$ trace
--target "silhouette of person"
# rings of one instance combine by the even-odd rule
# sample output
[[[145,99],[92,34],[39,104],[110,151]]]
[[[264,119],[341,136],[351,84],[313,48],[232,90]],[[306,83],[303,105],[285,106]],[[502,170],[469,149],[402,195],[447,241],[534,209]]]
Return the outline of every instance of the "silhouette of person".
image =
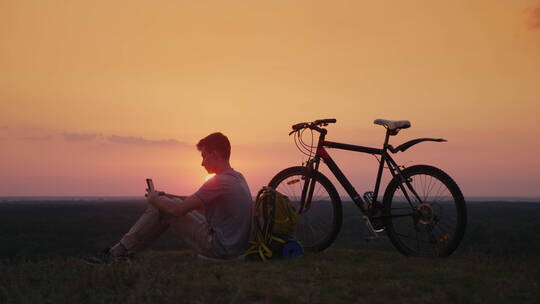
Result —
[[[236,171],[231,167],[229,162],[231,149],[230,143],[227,137],[221,133],[217,132],[209,135],[199,141],[196,148],[201,152],[202,164],[209,173],[215,173],[214,177],[206,181],[197,192],[186,198],[157,191],[147,191],[148,208],[126,234],[121,238],[119,242],[99,255],[87,259],[87,263],[96,264],[111,263],[128,258],[150,246],[163,232],[170,228],[201,256],[219,259],[233,259],[242,255],[248,245],[250,232],[252,197],[246,181],[242,174]]]

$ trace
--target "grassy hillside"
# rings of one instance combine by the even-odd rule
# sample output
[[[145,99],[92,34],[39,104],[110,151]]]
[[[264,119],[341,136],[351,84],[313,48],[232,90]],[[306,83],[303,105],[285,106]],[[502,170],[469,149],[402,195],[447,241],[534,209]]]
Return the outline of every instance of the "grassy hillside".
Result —
[[[384,303],[396,301],[407,303],[535,303],[540,294],[540,204],[526,203],[469,203],[469,224],[464,241],[456,253],[448,259],[407,258],[398,254],[387,240],[367,243],[363,241],[363,231],[359,223],[359,212],[351,206],[345,206],[344,226],[337,241],[331,249],[319,254],[308,254],[296,260],[265,263],[234,262],[220,263],[198,260],[171,234],[164,235],[151,250],[141,255],[134,261],[126,264],[92,267],[82,263],[81,257],[110,245],[118,239],[144,210],[145,204],[134,201],[109,203],[80,202],[76,204],[40,203],[0,203],[0,303],[144,303],[148,302],[171,303],[347,303],[351,302]]]
[[[352,302],[373,303],[389,303],[397,300],[401,303],[535,303],[540,295],[540,265],[534,257],[507,258],[478,254],[468,254],[448,259],[431,259],[407,258],[393,252],[340,249],[331,249],[323,253],[307,255],[300,259],[265,263],[249,262],[212,262],[198,260],[187,251],[150,251],[131,263],[116,265],[88,266],[73,258],[49,260],[0,265],[0,303],[254,303],[348,303]]]

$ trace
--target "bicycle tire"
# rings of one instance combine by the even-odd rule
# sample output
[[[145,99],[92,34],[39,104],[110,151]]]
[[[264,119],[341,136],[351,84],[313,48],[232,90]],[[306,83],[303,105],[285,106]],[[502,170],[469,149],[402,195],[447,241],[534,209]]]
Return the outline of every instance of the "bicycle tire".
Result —
[[[455,181],[443,171],[432,166],[424,165],[416,165],[402,170],[403,177],[408,180],[423,201],[419,202],[399,176],[394,177],[388,185],[383,198],[383,214],[394,216],[408,212],[417,215],[398,217],[387,217],[384,221],[387,235],[398,251],[408,256],[445,257],[450,255],[456,250],[464,235],[467,222],[466,204],[462,193]],[[401,183],[405,189],[407,193],[411,198],[414,210],[402,195],[401,199],[398,194],[404,191],[399,187]],[[434,197],[429,196],[434,189]],[[406,230],[413,234],[406,234]]]
[[[317,182],[314,189],[314,198],[318,196],[319,200],[312,200],[309,210],[303,211],[299,214],[299,219],[294,236],[302,245],[306,251],[321,252],[330,246],[335,240],[341,228],[342,222],[342,207],[341,200],[336,189],[326,176],[319,172],[315,172],[312,178]],[[267,185],[289,197],[293,203],[297,212],[301,210],[300,201],[302,189],[304,183],[299,181],[305,180],[306,167],[298,166],[287,168],[276,174]],[[308,231],[313,237],[308,237]],[[313,238],[315,231],[318,234]]]

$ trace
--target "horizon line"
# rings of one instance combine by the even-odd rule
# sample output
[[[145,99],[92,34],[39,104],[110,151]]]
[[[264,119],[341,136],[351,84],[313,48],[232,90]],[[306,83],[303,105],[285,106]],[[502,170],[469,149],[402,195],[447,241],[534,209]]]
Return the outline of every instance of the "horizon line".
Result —
[[[6,196],[0,196],[0,202],[9,199],[19,200],[24,199],[29,199],[34,200],[41,199],[45,199],[49,200],[54,199],[66,200],[81,199],[96,199],[103,200],[108,199],[112,200],[125,199],[137,199],[144,200],[146,197],[138,195],[137,196],[133,195],[8,195]],[[511,200],[532,201],[536,201],[540,202],[540,196],[487,196],[475,195],[465,197],[465,201],[498,201],[502,200],[506,201]],[[349,197],[345,197],[341,196],[341,200],[348,203],[353,201]],[[257,194],[252,194],[252,197],[255,198]]]

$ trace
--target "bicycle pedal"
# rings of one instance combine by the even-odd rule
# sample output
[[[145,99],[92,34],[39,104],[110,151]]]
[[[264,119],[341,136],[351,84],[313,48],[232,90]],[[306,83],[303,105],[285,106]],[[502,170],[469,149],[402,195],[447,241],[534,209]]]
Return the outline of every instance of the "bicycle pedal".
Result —
[[[377,233],[373,227],[368,217],[364,215],[363,217],[362,215],[362,219],[366,227],[368,232],[368,236],[365,237],[366,242],[367,241],[371,240],[375,240],[379,239],[379,237]]]

